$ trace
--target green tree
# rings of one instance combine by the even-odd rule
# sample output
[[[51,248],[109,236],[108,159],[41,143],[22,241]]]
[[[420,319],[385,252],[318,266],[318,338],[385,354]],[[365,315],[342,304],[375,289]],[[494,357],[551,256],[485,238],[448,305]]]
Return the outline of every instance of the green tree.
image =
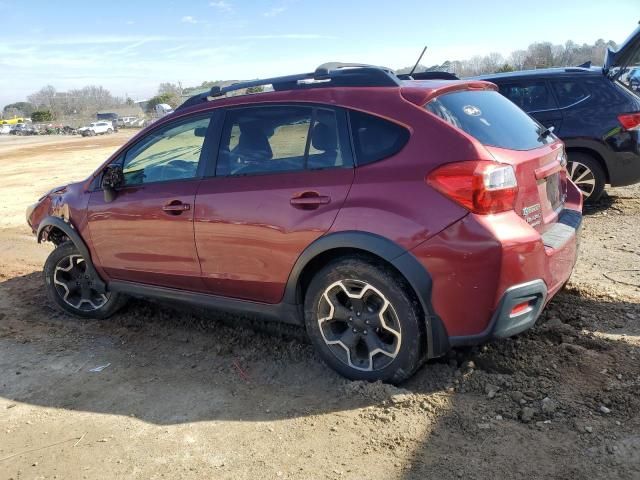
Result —
[[[9,118],[13,118],[13,116],[26,117],[31,115],[35,109],[34,105],[28,102],[16,102],[5,106],[3,112],[5,117]]]
[[[516,70],[513,66],[508,63],[504,63],[503,65],[496,70],[496,73],[500,73],[511,72]]]
[[[147,106],[147,112],[150,113],[154,111],[156,105],[161,104],[169,104],[172,108],[176,108],[181,102],[181,100],[179,96],[173,93],[163,93],[152,98],[148,101]]]
[[[51,121],[55,118],[54,117],[53,113],[49,110],[42,110],[38,111],[34,111],[31,115],[31,120],[34,122],[47,122]]]

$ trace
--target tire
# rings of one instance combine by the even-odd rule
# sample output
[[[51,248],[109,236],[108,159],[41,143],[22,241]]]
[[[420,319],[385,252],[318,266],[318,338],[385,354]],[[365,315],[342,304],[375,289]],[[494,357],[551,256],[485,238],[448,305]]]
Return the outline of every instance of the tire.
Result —
[[[68,241],[57,246],[47,259],[44,266],[43,274],[48,297],[53,302],[62,310],[78,317],[102,319],[108,318],[126,303],[126,297],[114,292],[108,292],[100,294],[91,288],[92,280],[91,276],[86,274],[86,265],[83,258],[73,243]]]
[[[576,184],[582,193],[585,203],[593,203],[599,200],[604,191],[606,180],[606,175],[600,163],[592,156],[588,154],[580,152],[568,152],[567,171],[569,176]]]
[[[113,133],[113,129],[109,128],[106,133],[108,134],[112,134]]]
[[[397,384],[410,377],[420,365],[425,357],[426,345],[421,308],[404,279],[396,272],[380,262],[366,256],[356,256],[335,259],[314,275],[305,295],[305,326],[311,341],[324,361],[338,373],[351,380],[382,381]]]

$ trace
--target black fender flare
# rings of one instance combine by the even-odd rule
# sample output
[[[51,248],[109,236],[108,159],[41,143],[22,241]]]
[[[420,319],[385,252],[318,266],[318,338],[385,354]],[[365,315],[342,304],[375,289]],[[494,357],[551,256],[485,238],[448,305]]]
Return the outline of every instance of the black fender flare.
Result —
[[[446,353],[449,349],[448,335],[443,323],[436,313],[431,303],[432,285],[432,279],[430,274],[411,252],[407,251],[389,239],[372,233],[353,231],[347,231],[328,234],[318,239],[306,248],[297,260],[291,272],[285,289],[284,303],[297,304],[303,303],[300,297],[300,278],[306,266],[316,257],[331,250],[345,248],[361,250],[381,258],[392,265],[405,279],[413,290],[422,307],[427,335],[428,348],[427,353],[429,358],[437,357]]]
[[[56,228],[62,231],[76,247],[86,262],[89,272],[95,279],[95,286],[97,291],[101,293],[106,291],[106,284],[98,273],[93,263],[89,249],[77,231],[71,223],[65,222],[61,217],[47,216],[39,223],[36,237],[38,242],[41,243],[46,229]]]

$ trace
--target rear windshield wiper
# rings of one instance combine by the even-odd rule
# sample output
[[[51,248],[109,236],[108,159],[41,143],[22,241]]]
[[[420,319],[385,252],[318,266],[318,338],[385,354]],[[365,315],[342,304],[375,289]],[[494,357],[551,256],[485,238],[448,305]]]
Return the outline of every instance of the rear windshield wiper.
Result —
[[[555,127],[553,126],[549,127],[546,127],[539,132],[539,138],[540,140],[544,139],[553,133]]]

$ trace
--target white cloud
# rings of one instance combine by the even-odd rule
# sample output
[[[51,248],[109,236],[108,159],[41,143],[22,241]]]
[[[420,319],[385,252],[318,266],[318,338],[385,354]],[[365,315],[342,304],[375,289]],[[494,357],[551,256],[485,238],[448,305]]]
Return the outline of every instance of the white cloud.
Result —
[[[210,6],[226,12],[231,12],[232,10],[232,5],[229,3],[223,0],[220,0],[216,1],[211,1],[209,4]]]
[[[262,14],[266,17],[274,17],[279,15],[285,11],[287,10],[287,8],[283,6],[279,6],[281,7],[274,7],[272,8],[268,11]]]
[[[190,16],[183,16],[181,20],[182,23],[187,23],[194,24],[198,23],[196,19],[194,17]]]

